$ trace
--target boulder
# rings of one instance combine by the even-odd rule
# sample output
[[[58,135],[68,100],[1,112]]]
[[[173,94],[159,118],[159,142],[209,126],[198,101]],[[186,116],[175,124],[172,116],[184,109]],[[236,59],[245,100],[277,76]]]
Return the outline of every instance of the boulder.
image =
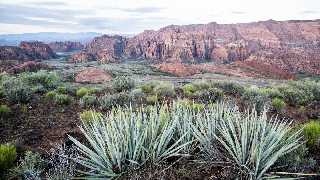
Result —
[[[110,81],[112,80],[112,76],[104,71],[104,70],[97,68],[90,67],[83,70],[78,73],[75,78],[75,82],[82,83],[101,83],[105,82]]]

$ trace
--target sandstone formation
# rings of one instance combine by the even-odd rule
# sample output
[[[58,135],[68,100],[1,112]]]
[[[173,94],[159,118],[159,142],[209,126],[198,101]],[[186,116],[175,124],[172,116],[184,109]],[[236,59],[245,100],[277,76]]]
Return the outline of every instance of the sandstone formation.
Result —
[[[13,46],[0,46],[0,60],[17,60],[21,61],[36,60],[49,59],[57,57],[56,55],[48,45],[41,42],[22,42],[21,43],[19,47]]]
[[[79,42],[66,41],[64,42],[53,42],[49,43],[50,48],[55,52],[70,52],[78,50],[82,50],[84,47],[84,45]]]
[[[49,46],[49,45],[38,41],[28,42],[22,41],[19,46],[20,48],[25,50],[29,56],[33,57],[35,59],[46,59],[44,60],[50,59],[58,57],[57,56]]]
[[[29,61],[25,62],[21,64],[16,65],[10,68],[9,68],[7,72],[10,73],[15,74],[23,72],[33,72],[37,71],[41,69],[49,69],[49,66],[46,64],[39,62],[32,61]]]
[[[34,58],[29,56],[27,52],[25,50],[18,47],[12,46],[1,46],[0,49],[0,60],[18,60],[23,61],[30,60],[34,60]]]
[[[156,31],[145,31],[131,38],[126,38],[119,36],[103,36],[95,38],[92,42],[88,44],[82,53],[93,55],[94,59],[104,62],[116,61],[121,58],[136,59],[145,59],[155,63],[169,62],[174,63],[180,62],[185,63],[196,63],[210,61],[220,64],[249,61],[255,61],[259,64],[266,64],[287,72],[300,73],[320,74],[320,20],[286,21],[277,21],[269,20],[260,22],[233,24],[220,24],[214,23],[178,26],[174,25],[168,26]],[[247,65],[254,64],[249,62]]]
[[[84,51],[74,54],[70,59],[70,61],[75,62],[82,62],[86,60],[88,57],[87,61],[93,60],[92,59],[92,58],[101,62],[102,63],[115,62],[121,58],[123,56],[124,52],[125,44],[126,40],[124,37],[120,36],[114,36],[102,35],[104,36],[94,38],[91,42],[87,44],[84,50]]]
[[[102,83],[108,81],[110,81],[112,78],[112,76],[104,71],[104,70],[97,68],[96,68],[90,67],[92,68],[87,68],[81,71],[77,74],[75,78],[75,82],[82,83]]]

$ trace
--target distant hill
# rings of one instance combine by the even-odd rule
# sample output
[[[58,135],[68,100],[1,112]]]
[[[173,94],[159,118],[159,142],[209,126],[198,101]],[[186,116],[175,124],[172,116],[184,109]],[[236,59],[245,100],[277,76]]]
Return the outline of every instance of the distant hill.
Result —
[[[22,41],[41,41],[47,43],[57,41],[74,41],[84,43],[91,41],[94,37],[102,35],[99,33],[93,32],[73,33],[67,33],[47,32],[41,32],[39,33],[33,33],[13,34],[0,34],[0,46],[10,45],[13,46],[17,46]]]

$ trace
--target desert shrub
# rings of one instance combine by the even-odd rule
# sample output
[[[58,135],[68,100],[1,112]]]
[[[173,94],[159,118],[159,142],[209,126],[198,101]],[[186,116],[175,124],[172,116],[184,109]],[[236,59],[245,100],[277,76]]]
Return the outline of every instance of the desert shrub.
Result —
[[[158,98],[173,97],[175,96],[175,92],[174,85],[172,83],[166,82],[165,82],[158,84],[154,89],[154,91]]]
[[[80,113],[80,117],[82,121],[82,122],[89,123],[96,119],[101,118],[103,117],[102,113],[90,110],[86,110],[88,111],[82,111],[84,112]]]
[[[82,87],[76,91],[76,96],[80,97],[80,98],[86,95],[92,94],[93,90],[90,88]]]
[[[217,88],[209,88],[209,89],[197,91],[194,93],[194,97],[201,101],[202,102],[213,102],[219,100],[221,100],[222,99],[224,95],[223,91]]]
[[[46,99],[52,101],[50,100],[54,100],[57,94],[57,92],[55,91],[50,91],[46,93],[45,96]]]
[[[167,112],[167,107],[163,107],[158,114],[158,109],[155,105],[149,111],[147,116],[142,113],[143,109],[136,112],[131,108],[127,109],[114,109],[106,118],[107,120],[100,118],[95,119],[89,126],[85,122],[80,129],[86,135],[86,137],[90,146],[85,145],[70,136],[70,138],[78,148],[81,154],[76,161],[84,167],[90,169],[84,173],[92,178],[110,178],[118,176],[130,167],[132,168],[141,166],[147,163],[158,163],[172,156],[180,156],[180,153],[187,144],[180,144],[183,138],[179,137],[175,138],[176,130],[179,119],[172,119],[172,121],[160,117],[161,112]]]
[[[230,82],[226,82],[222,81],[224,82],[218,82],[214,83],[214,86],[223,90],[225,93],[230,94],[236,95],[240,95],[245,92],[245,88],[241,85],[236,83]]]
[[[8,117],[11,113],[12,112],[10,108],[11,107],[9,107],[6,105],[0,105],[0,116],[1,118]]]
[[[195,81],[191,83],[194,87],[198,90],[208,89],[212,87],[212,83],[210,81],[204,80],[198,80],[200,81]]]
[[[116,106],[120,106],[129,105],[131,101],[130,96],[125,92],[121,92],[116,94],[110,95],[105,95],[100,98],[99,101],[100,106],[104,109],[109,109]]]
[[[83,95],[85,96],[81,97],[79,102],[82,107],[91,107],[97,105],[98,103],[97,97],[94,95]]]
[[[4,177],[4,173],[8,171],[8,170],[14,166],[17,155],[16,151],[16,147],[12,145],[8,144],[1,144],[0,147],[0,176],[3,175]]]
[[[68,96],[70,95],[61,94],[57,94],[54,99],[54,102],[59,105],[67,105],[71,103],[72,101],[72,97]]]
[[[134,80],[128,77],[123,76],[119,76],[115,78],[112,81],[112,85],[113,89],[114,89],[118,92],[127,91],[132,90],[130,89],[134,88],[135,84]]]
[[[16,103],[25,103],[29,102],[32,97],[32,90],[30,86],[26,84],[20,79],[13,77],[12,77],[5,79],[2,83],[2,85],[5,97],[10,101]]]
[[[304,137],[306,138],[308,147],[313,148],[311,149],[315,149],[319,147],[320,147],[320,122],[318,121],[311,121],[305,124],[303,129]]]
[[[293,105],[305,105],[309,104],[313,101],[315,101],[320,100],[320,84],[319,82],[311,81],[292,81],[287,84],[287,85],[279,87],[280,92],[284,94],[285,100],[289,103]]]
[[[68,88],[64,86],[60,86],[56,88],[56,92],[60,94],[67,94],[68,93],[67,89]]]
[[[138,88],[140,89],[135,89],[130,92],[129,95],[131,100],[136,103],[143,103],[146,98],[145,99],[145,94],[142,89]]]
[[[275,165],[275,168],[280,166],[280,170],[287,172],[314,172],[319,170],[319,167],[317,167],[317,163],[315,159],[311,156],[311,157],[307,154],[309,153],[308,149],[305,144],[302,144],[301,146],[289,153],[279,158],[279,159]],[[278,168],[274,170],[279,170],[279,168]]]
[[[46,175],[46,179],[49,180],[68,180],[75,179],[72,177],[76,176],[76,163],[71,159],[77,158],[78,154],[74,146],[69,147],[64,144],[62,145],[58,145],[53,149],[50,150],[50,155],[48,161],[48,166],[51,167],[47,172]]]
[[[156,81],[152,81],[150,82],[144,83],[144,84],[140,86],[140,88],[144,93],[148,94],[152,94],[154,89],[160,82]]]
[[[268,96],[263,93],[260,92],[258,88],[249,88],[247,89],[246,89],[244,93],[243,92],[241,99],[242,97],[243,102],[250,108],[255,108],[258,112],[262,112],[262,111],[267,104],[269,103],[269,99]]]
[[[12,177],[20,179],[41,179],[41,174],[43,171],[45,164],[45,162],[40,155],[41,154],[30,152],[32,151],[27,151],[25,154],[24,158],[21,159],[18,166],[12,169],[11,174]]]
[[[197,90],[198,90],[193,84],[189,83],[190,84],[187,84],[183,86],[182,85],[182,89],[184,96],[188,97],[192,97]]]
[[[294,105],[305,105],[312,101],[313,98],[310,93],[303,91],[303,89],[299,89],[294,87],[289,86],[279,87],[280,92],[284,95],[284,98],[289,104]]]
[[[64,87],[66,87],[66,93],[63,94],[67,94],[71,95],[76,96],[76,93],[78,89],[78,86],[67,83],[66,84],[65,82]]]
[[[184,108],[187,109],[194,111],[203,111],[205,109],[205,105],[200,103],[197,103],[193,101],[191,101],[187,99],[181,99],[183,100],[179,100],[176,102],[178,107]]]
[[[41,70],[37,72],[27,73],[21,73],[19,77],[25,82],[31,86],[38,86],[43,87],[43,91],[46,91],[54,89],[60,84],[61,80],[59,76],[54,72],[50,72],[43,70]]]
[[[261,88],[259,89],[261,93],[266,95],[267,96],[272,99],[275,98],[280,98],[280,99],[284,98],[284,95],[278,90],[280,89],[274,88]]]
[[[146,97],[146,103],[150,105],[154,105],[154,104],[158,103],[158,99],[157,95],[150,95]]]
[[[276,111],[281,112],[286,105],[286,104],[282,99],[278,98],[273,98],[272,101],[272,103],[271,103],[273,107]]]

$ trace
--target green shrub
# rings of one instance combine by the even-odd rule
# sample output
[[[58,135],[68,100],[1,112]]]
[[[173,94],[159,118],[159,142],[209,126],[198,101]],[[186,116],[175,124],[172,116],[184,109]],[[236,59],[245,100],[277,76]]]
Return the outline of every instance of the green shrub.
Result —
[[[307,90],[307,92],[302,89],[294,87],[289,86],[279,87],[280,92],[284,95],[284,98],[289,104],[294,105],[306,105],[310,103],[312,101],[313,97]]]
[[[283,167],[279,170],[281,171],[282,170],[286,172],[294,172],[292,173],[299,172],[316,172],[320,170],[317,166],[317,162],[312,156],[310,157],[308,149],[306,146],[306,144],[302,144],[301,146],[289,153],[281,157],[275,165],[275,167]]]
[[[156,94],[158,98],[173,97],[175,96],[175,92],[174,85],[171,83],[162,83],[158,84],[154,89],[155,93]]]
[[[61,80],[59,76],[54,72],[50,72],[43,70],[41,70],[37,72],[28,73],[30,72],[20,74],[19,78],[20,78],[25,82],[31,86],[42,86],[45,92],[46,91],[55,89],[59,84],[60,84]]]
[[[243,94],[245,92],[245,88],[241,85],[236,83],[230,82],[217,82],[213,84],[215,85],[214,86],[221,89],[226,93],[228,94],[239,95]]]
[[[101,118],[103,117],[102,113],[90,110],[86,111],[85,111],[81,113],[80,114],[80,119],[83,121],[81,122],[89,123],[96,119]]]
[[[57,94],[54,99],[54,102],[59,105],[67,105],[71,103],[72,102],[72,98],[68,95],[62,94]]]
[[[118,92],[127,91],[132,90],[130,89],[134,88],[135,84],[134,80],[128,77],[123,76],[119,76],[115,78],[112,81],[112,85],[113,89],[114,89]]]
[[[258,112],[262,112],[262,111],[267,104],[268,102],[269,104],[269,97],[264,94],[260,92],[258,88],[249,88],[247,89],[246,89],[244,93],[243,92],[241,99],[242,97],[243,102],[250,108],[255,108]]]
[[[12,145],[8,144],[1,144],[0,147],[0,176],[5,174],[2,174],[14,166],[16,158],[17,158],[16,147]]]
[[[187,99],[182,99],[184,100],[179,100],[176,102],[179,107],[189,109],[193,111],[203,111],[205,109],[205,105],[203,104],[194,102]]]
[[[63,86],[59,86],[58,88],[57,86],[56,92],[60,94],[67,94],[68,92],[67,91],[67,87]]]
[[[160,82],[156,81],[152,81],[150,82],[145,83],[139,87],[141,88],[141,89],[144,93],[148,94],[152,94],[154,89]]]
[[[272,105],[275,110],[279,112],[281,112],[286,105],[286,104],[282,99],[278,98],[273,98],[272,101]]]
[[[311,103],[312,101],[316,101],[320,100],[320,84],[319,82],[311,81],[290,81],[287,85],[279,87],[280,92],[284,94],[285,100],[289,103],[293,105],[307,105]]]
[[[198,91],[194,93],[194,97],[201,101],[202,102],[213,102],[219,100],[221,100],[222,99],[224,95],[223,91],[217,88],[208,88],[210,89],[202,90]]]
[[[81,97],[82,97],[89,94],[90,93],[90,89],[89,89],[85,87],[82,87],[76,91],[76,96]]]
[[[192,97],[197,90],[198,90],[194,85],[190,83],[191,84],[187,84],[183,86],[182,85],[182,89],[184,96],[188,97]]]
[[[135,89],[130,92],[129,95],[131,100],[136,103],[142,103],[144,102],[146,98],[145,96],[146,96],[142,89],[138,88],[140,89]]]
[[[284,95],[278,90],[280,89],[272,88],[261,88],[259,89],[261,93],[266,95],[267,96],[272,99],[274,98],[278,98],[283,99],[284,97]]]
[[[81,98],[80,99],[80,105],[83,107],[90,107],[94,106],[98,104],[97,97],[93,95],[85,95]]]
[[[195,88],[195,89],[200,90],[208,89],[212,87],[212,83],[206,80],[198,80],[200,81],[195,81],[191,83]]]
[[[9,107],[6,105],[0,105],[0,117],[5,118],[3,117],[8,117],[11,113],[11,111],[10,107]]]
[[[12,77],[5,79],[2,83],[2,85],[5,97],[10,101],[16,103],[25,103],[29,102],[32,97],[32,89],[20,79],[13,77]]]
[[[129,105],[131,102],[130,96],[125,92],[121,92],[116,94],[110,95],[106,95],[102,96],[99,100],[100,106],[104,109],[109,109],[116,106],[120,106]]]
[[[21,179],[41,179],[41,174],[44,170],[45,164],[45,162],[40,155],[41,154],[30,152],[32,151],[27,151],[25,154],[24,158],[21,159],[18,166],[11,170],[11,173],[14,178]]]
[[[158,98],[157,95],[150,95],[146,97],[146,103],[150,105],[153,105],[157,103],[158,102]]]
[[[320,122],[318,121],[311,121],[307,123],[304,126],[303,132],[305,137],[307,141],[307,145],[312,148],[314,149],[320,147]]]
[[[51,101],[55,99],[57,94],[56,91],[50,91],[46,93],[45,96],[46,99]]]

